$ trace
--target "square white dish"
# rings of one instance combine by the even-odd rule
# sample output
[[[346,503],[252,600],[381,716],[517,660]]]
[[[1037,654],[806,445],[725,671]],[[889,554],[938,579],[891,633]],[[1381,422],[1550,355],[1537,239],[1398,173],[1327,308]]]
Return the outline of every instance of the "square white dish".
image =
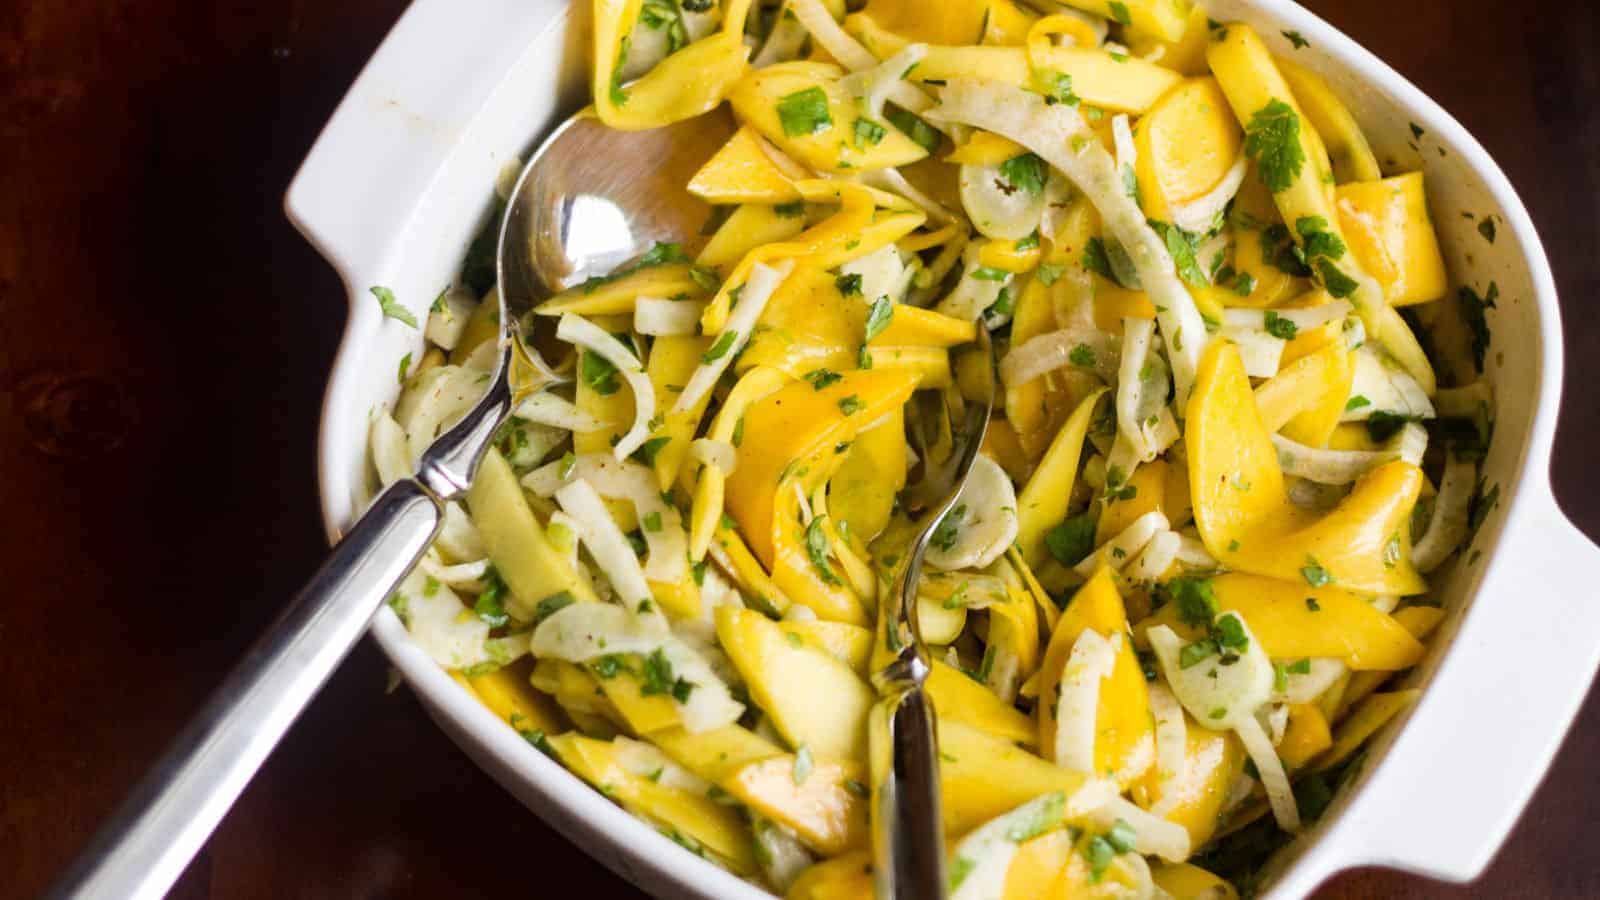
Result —
[[[1308,836],[1279,857],[1267,897],[1300,897],[1337,870],[1360,865],[1390,866],[1452,881],[1470,880],[1485,868],[1549,764],[1600,661],[1600,613],[1583,581],[1600,563],[1600,552],[1567,522],[1551,496],[1548,467],[1562,372],[1560,326],[1553,278],[1527,213],[1495,163],[1453,119],[1381,61],[1287,0],[1217,0],[1206,5],[1217,20],[1249,22],[1280,52],[1328,76],[1364,127],[1384,165],[1426,171],[1431,209],[1454,278],[1481,291],[1494,280],[1502,298],[1489,315],[1493,336],[1487,369],[1496,393],[1498,422],[1483,474],[1501,496],[1473,545],[1484,553],[1474,565],[1454,565],[1434,589],[1450,614],[1413,680],[1426,689],[1416,708],[1377,737],[1364,767]],[[393,399],[398,359],[420,347],[421,334],[383,319],[367,288],[386,284],[418,315],[457,272],[467,245],[486,214],[498,173],[587,100],[587,5],[552,0],[417,0],[393,29],[333,116],[290,188],[285,206],[291,219],[337,270],[347,289],[348,319],[324,404],[319,456],[324,521],[332,538],[355,518],[364,477],[368,412]],[[548,822],[621,875],[659,896],[753,898],[769,896],[684,850],[606,799],[518,737],[416,648],[387,607],[374,620],[373,633],[439,724],[492,776]],[[1489,243],[1461,212],[1499,217],[1499,239]],[[1310,47],[1293,52],[1284,30],[1302,35]],[[1420,151],[1414,148],[1413,124],[1424,131]]]

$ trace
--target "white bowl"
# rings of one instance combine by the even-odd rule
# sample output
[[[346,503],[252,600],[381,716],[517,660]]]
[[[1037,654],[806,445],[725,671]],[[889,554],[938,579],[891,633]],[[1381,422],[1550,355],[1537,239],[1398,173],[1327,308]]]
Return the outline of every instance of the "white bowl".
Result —
[[[1336,871],[1360,865],[1390,866],[1450,881],[1470,881],[1488,864],[1548,766],[1600,660],[1600,610],[1587,577],[1600,569],[1600,554],[1563,516],[1553,500],[1547,471],[1562,371],[1562,344],[1555,289],[1545,255],[1524,207],[1495,163],[1459,124],[1393,70],[1326,24],[1287,0],[1213,0],[1213,17],[1252,23],[1274,48],[1327,75],[1370,136],[1381,161],[1425,170],[1435,221],[1455,278],[1482,290],[1493,279],[1500,287],[1488,367],[1497,398],[1497,427],[1483,475],[1500,486],[1500,502],[1477,536],[1482,560],[1456,568],[1435,587],[1450,614],[1414,679],[1427,689],[1416,708],[1377,737],[1366,765],[1311,832],[1275,861],[1269,896],[1299,898]],[[416,0],[385,40],[335,113],[292,184],[285,203],[290,218],[338,271],[347,289],[348,319],[325,399],[319,452],[321,497],[330,539],[352,520],[365,462],[367,412],[394,397],[396,363],[421,344],[418,332],[383,321],[367,288],[384,284],[419,315],[451,279],[488,207],[497,172],[536,144],[544,131],[586,102],[587,13],[571,16],[562,0]],[[624,877],[658,896],[758,898],[767,894],[694,856],[616,806],[529,745],[462,690],[411,642],[395,614],[384,608],[372,624],[377,639],[435,719],[482,767],[542,818]],[[1499,217],[1498,240],[1489,243],[1463,212]],[[1297,30],[1311,46],[1292,51],[1284,30]],[[1413,122],[1425,131],[1420,153],[1411,147]]]

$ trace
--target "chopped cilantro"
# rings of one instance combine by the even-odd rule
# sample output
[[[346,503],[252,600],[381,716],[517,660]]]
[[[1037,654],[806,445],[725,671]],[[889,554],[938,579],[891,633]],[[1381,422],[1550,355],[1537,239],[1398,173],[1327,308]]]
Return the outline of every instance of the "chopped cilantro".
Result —
[[[812,385],[814,389],[819,391],[837,382],[842,379],[842,375],[825,368],[820,368],[807,373],[803,376],[806,381]]]
[[[887,134],[887,130],[883,125],[866,118],[858,118],[854,124],[853,131],[856,147],[861,148],[874,146],[880,143]]]
[[[631,454],[630,458],[647,466],[653,466],[657,456],[662,448],[672,441],[669,436],[657,436],[645,441]]]
[[[880,335],[889,325],[892,320],[894,309],[893,302],[885,295],[879,298],[873,302],[869,310],[865,325],[865,332],[864,339],[869,342]]]
[[[813,86],[785,96],[778,101],[776,106],[782,128],[786,136],[792,137],[813,135],[831,129],[833,124],[829,110],[828,97],[821,87]]]
[[[1333,584],[1335,579],[1326,569],[1319,564],[1315,557],[1308,556],[1306,565],[1302,566],[1300,571],[1304,579],[1311,587],[1318,588]]]
[[[1111,0],[1108,5],[1112,18],[1118,23],[1122,25],[1127,26],[1132,24],[1132,18],[1128,6],[1124,3],[1117,0]]]
[[[840,274],[835,280],[835,285],[838,291],[845,296],[858,296],[862,294],[862,276],[857,273]]]
[[[392,318],[414,329],[418,327],[416,319],[406,307],[399,303],[390,289],[382,286],[372,286],[369,291],[378,299],[382,314],[386,318]]]
[[[580,355],[578,369],[581,382],[598,394],[605,396],[615,393],[621,387],[617,369],[611,362],[593,351],[585,350]]]
[[[729,330],[720,334],[718,338],[702,357],[702,361],[707,364],[712,363],[726,355],[731,349],[739,337],[736,331]]]
[[[810,560],[826,583],[839,586],[842,582],[834,572],[828,558],[832,553],[831,543],[825,531],[825,517],[820,516],[813,519],[806,529],[804,535],[806,552]]]
[[[1302,49],[1310,46],[1309,42],[1305,39],[1301,33],[1296,30],[1285,30],[1281,32],[1285,38],[1289,40],[1295,49]]]
[[[838,407],[844,415],[852,415],[859,411],[864,405],[859,399],[857,395],[851,395],[841,399],[837,403]]]
[[[1274,99],[1254,113],[1246,129],[1246,153],[1255,160],[1264,183],[1274,193],[1280,193],[1288,189],[1300,175],[1306,163],[1306,156],[1301,144],[1299,116],[1292,107],[1278,99]]]
[[[1087,557],[1093,549],[1096,521],[1092,514],[1086,513],[1066,519],[1045,533],[1045,546],[1052,557],[1065,566],[1074,566]]]
[[[1032,195],[1037,196],[1043,193],[1048,175],[1048,169],[1044,161],[1036,155],[1030,152],[1013,157],[1000,164],[999,169],[1000,177],[1014,188],[1020,189]]]
[[[1266,310],[1264,319],[1265,329],[1269,335],[1286,340],[1292,340],[1297,336],[1298,327],[1292,320],[1272,310]]]

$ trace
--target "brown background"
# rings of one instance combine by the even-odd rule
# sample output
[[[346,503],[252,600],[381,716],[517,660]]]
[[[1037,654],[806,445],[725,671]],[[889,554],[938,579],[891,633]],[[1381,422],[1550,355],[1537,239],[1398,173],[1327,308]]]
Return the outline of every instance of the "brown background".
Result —
[[[322,384],[343,319],[341,285],[286,223],[279,205],[290,176],[360,66],[405,6],[398,0],[0,0],[0,501],[4,580],[0,587],[0,896],[31,896],[44,887],[321,557],[323,547],[314,491],[313,445]],[[630,890],[501,792],[432,726],[408,692],[384,693],[386,662],[370,642],[360,647],[279,749],[179,885],[175,896],[246,898],[566,894],[610,897]],[[1541,228],[1562,290],[1569,375],[1553,473],[1558,497],[1588,534],[1600,535],[1599,479],[1585,457],[1600,435],[1592,384],[1600,370],[1600,268],[1599,14],[1582,0],[1319,0],[1309,5],[1390,61],[1464,121],[1508,170]],[[1600,798],[1600,705],[1590,704],[1510,842],[1478,885],[1454,889],[1378,870],[1346,874],[1323,889],[1322,897],[1600,897],[1600,860],[1589,834]]]

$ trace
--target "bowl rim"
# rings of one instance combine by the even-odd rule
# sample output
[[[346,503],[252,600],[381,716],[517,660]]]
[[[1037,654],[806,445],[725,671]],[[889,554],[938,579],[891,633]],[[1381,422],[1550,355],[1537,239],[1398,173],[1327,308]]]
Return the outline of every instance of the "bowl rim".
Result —
[[[394,614],[385,608],[375,617],[371,631],[394,665],[414,687],[427,710],[482,767],[555,827],[579,831],[567,836],[643,889],[683,896],[766,898],[763,890],[689,854],[526,743],[415,646]],[[1514,465],[1515,485],[1503,507],[1502,524],[1477,586],[1470,590],[1459,628],[1465,631],[1484,604],[1469,602],[1506,579],[1508,537],[1541,524],[1552,513],[1575,535],[1550,495],[1548,469],[1564,365],[1560,318],[1553,275],[1530,217],[1502,170],[1464,127],[1394,69],[1328,23],[1288,0],[1225,0],[1221,5],[1252,10],[1311,39],[1331,61],[1388,95],[1394,106],[1444,140],[1492,195],[1506,228],[1514,235],[1531,284],[1539,354],[1535,382],[1538,395]],[[1584,693],[1576,684],[1568,703],[1547,703],[1544,747],[1531,755],[1509,805],[1487,830],[1489,837],[1447,863],[1378,856],[1376,847],[1357,851],[1336,846],[1339,837],[1349,837],[1357,805],[1374,806],[1365,789],[1374,771],[1339,795],[1346,807],[1296,853],[1297,859],[1275,883],[1271,896],[1301,895],[1338,870],[1374,861],[1450,880],[1465,881],[1479,874],[1528,800],[1570,724]],[[351,306],[324,396],[318,442],[319,490],[326,533],[334,541],[345,524],[330,489],[330,470],[339,463],[328,435],[334,395],[362,351],[354,325],[360,316],[364,265],[322,235],[313,204],[299,192],[299,175],[286,198],[287,215],[340,274]],[[1385,771],[1407,747],[1406,721],[1439,704],[1441,693],[1430,685],[1417,705],[1388,731],[1389,750],[1368,770]],[[357,81],[358,86],[385,53],[412,53],[394,42],[408,20],[436,14],[454,0],[416,0]],[[1460,668],[1457,640],[1442,648],[1434,682]],[[538,2],[551,14],[538,33],[567,24],[566,2]],[[1592,677],[1600,652],[1598,642],[1587,658],[1573,663]],[[301,171],[302,176],[324,146],[320,138]],[[353,88],[329,124],[343,115],[357,89]],[[404,230],[396,226],[388,241],[398,243]]]

